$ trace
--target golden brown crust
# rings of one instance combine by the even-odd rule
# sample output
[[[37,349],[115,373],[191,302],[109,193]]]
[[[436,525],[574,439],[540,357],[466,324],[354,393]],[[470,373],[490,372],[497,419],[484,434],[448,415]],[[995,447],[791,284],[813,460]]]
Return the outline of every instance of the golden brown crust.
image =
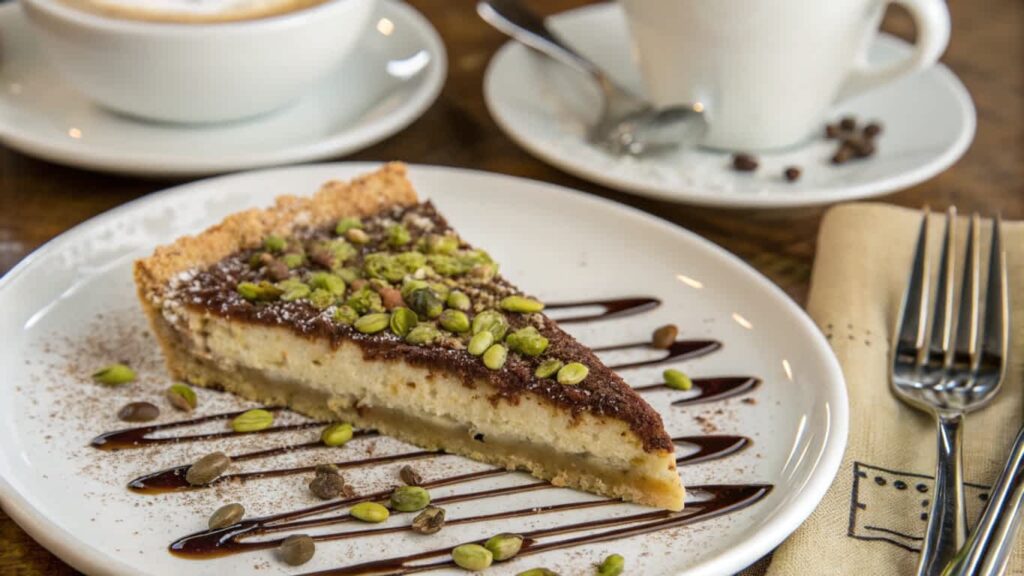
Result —
[[[345,216],[367,216],[393,206],[415,204],[418,200],[415,192],[406,175],[406,166],[401,163],[388,163],[377,171],[357,178],[349,182],[333,181],[326,183],[313,197],[279,196],[274,206],[264,209],[252,209],[230,215],[220,223],[194,236],[185,236],[168,245],[158,247],[152,256],[135,261],[134,274],[140,298],[147,309],[172,278],[184,271],[210,266],[237,251],[259,245],[265,236],[272,234],[287,236],[298,226],[316,227],[326,225]]]

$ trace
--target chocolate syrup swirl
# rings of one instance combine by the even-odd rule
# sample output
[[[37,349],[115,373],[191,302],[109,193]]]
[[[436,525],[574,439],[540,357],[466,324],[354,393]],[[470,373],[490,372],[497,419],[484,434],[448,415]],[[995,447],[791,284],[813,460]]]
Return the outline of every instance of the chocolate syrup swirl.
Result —
[[[722,400],[746,394],[758,387],[761,383],[759,378],[741,376],[732,377],[694,378],[692,381],[696,394],[673,402],[672,406],[685,406]],[[635,387],[634,391],[641,392],[656,390],[674,390],[664,384],[659,383]]]
[[[627,316],[641,313],[656,308],[662,304],[661,300],[653,297],[631,297],[611,299],[567,302],[546,303],[545,310],[554,310],[591,307],[601,307],[603,311],[598,313],[556,318],[557,323],[561,324],[603,320]]]
[[[655,358],[608,366],[613,370],[618,370],[655,365],[671,361],[679,361],[707,355],[721,348],[722,343],[712,340],[678,340],[666,349],[667,354]],[[630,343],[598,347],[591,349],[596,353],[638,349],[649,350],[658,350],[652,348],[648,342]]]

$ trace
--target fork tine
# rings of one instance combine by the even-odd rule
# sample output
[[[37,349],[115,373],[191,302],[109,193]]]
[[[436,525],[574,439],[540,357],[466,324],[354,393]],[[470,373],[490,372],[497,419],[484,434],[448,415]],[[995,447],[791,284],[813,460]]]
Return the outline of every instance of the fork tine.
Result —
[[[930,349],[933,354],[940,355],[944,361],[951,354],[952,348],[953,311],[955,287],[954,281],[955,275],[956,247],[955,231],[956,225],[956,209],[952,205],[948,210],[943,245],[941,255],[935,306],[931,330],[931,342]]]
[[[957,334],[950,354],[947,354],[945,365],[950,368],[956,360],[963,360],[973,367],[977,365],[978,351],[978,332],[980,296],[980,216],[974,212],[969,222],[963,278],[957,325]]]
[[[901,307],[901,316],[897,331],[895,358],[915,358],[915,363],[919,363],[923,351],[925,351],[928,299],[929,267],[927,255],[927,232],[930,209],[926,206],[923,210],[919,234],[915,249],[911,273]]]
[[[991,362],[1002,369],[1005,365],[1004,360],[1006,355],[1008,336],[1008,319],[1009,309],[1005,255],[1001,247],[1001,220],[997,216],[993,223],[991,245],[989,259],[989,274],[985,305],[984,326],[979,346],[980,350],[978,362]]]

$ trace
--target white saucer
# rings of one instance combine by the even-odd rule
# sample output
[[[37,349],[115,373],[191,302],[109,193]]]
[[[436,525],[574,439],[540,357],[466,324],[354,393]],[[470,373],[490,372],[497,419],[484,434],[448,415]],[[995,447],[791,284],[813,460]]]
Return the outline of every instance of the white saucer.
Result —
[[[443,43],[431,24],[413,8],[393,0],[380,0],[374,29],[368,30],[360,46],[331,79],[289,108],[251,121],[203,127],[148,123],[111,113],[94,105],[63,82],[45,60],[18,5],[0,6],[0,142],[11,148],[50,161],[91,169],[126,174],[192,176],[335,157],[362,149],[400,131],[421,115],[437,98],[446,76],[447,59]]]
[[[952,165],[969,146],[975,131],[975,109],[966,88],[943,64],[841,103],[829,114],[832,119],[851,114],[861,119],[881,121],[885,129],[878,142],[878,153],[870,159],[834,166],[828,162],[837,145],[821,138],[789,151],[760,155],[761,166],[755,174],[732,172],[728,153],[689,149],[656,159],[619,159],[588,145],[583,137],[585,122],[594,113],[581,103],[596,103],[589,81],[565,67],[510,41],[491,60],[484,80],[487,106],[499,126],[515,141],[538,158],[575,175],[623,191],[674,202],[736,208],[775,208],[816,205],[886,194],[925,181]],[[621,83],[642,91],[639,73],[630,58],[628,34],[622,11],[617,4],[597,4],[550,17],[549,24],[574,47],[597,62]],[[904,57],[911,50],[906,42],[884,34],[872,45],[870,60],[884,62]],[[781,173],[789,165],[800,165],[804,175],[795,183],[786,182]]]

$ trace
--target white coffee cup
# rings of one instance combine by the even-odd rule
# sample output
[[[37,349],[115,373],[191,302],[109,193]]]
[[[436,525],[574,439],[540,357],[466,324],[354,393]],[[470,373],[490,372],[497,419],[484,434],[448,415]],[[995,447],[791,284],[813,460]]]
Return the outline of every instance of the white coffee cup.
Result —
[[[71,85],[97,103],[114,111],[151,120],[182,123],[204,123],[237,120],[263,114],[291,104],[339,66],[372,22],[375,0],[328,0],[315,6],[268,17],[224,23],[175,23],[129,20],[95,14],[65,5],[58,0],[22,0],[22,5],[54,66]]]
[[[877,31],[888,0],[621,0],[630,28],[634,49],[650,99],[658,106],[698,102],[705,105],[709,129],[703,145],[728,150],[763,150],[791,147],[821,132],[828,108],[837,101],[930,66],[937,61],[947,46],[950,31],[949,12],[943,0],[890,0],[908,9],[918,30],[913,55],[902,61],[876,68],[868,65],[866,52]]]

